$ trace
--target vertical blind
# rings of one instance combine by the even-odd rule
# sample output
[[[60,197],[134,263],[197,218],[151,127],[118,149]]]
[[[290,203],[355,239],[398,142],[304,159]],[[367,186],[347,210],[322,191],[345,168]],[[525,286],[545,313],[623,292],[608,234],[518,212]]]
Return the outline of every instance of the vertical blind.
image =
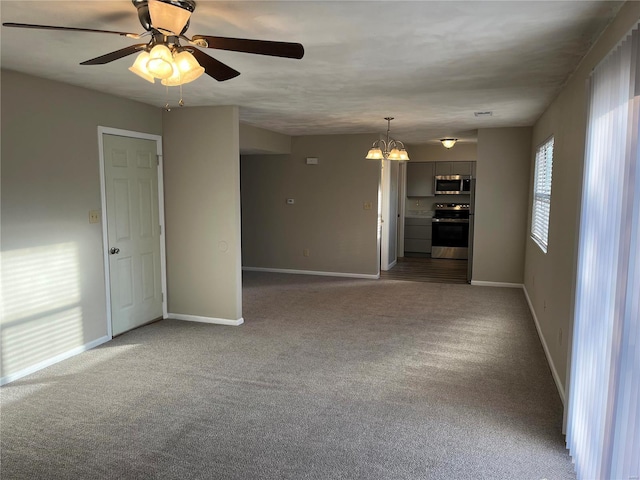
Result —
[[[575,464],[578,479],[625,479],[640,478],[640,165],[639,143],[640,91],[640,59],[638,26],[636,26],[608,56],[594,69],[590,81],[590,100],[583,186],[573,340],[569,392],[567,443]]]
[[[552,171],[554,140],[553,136],[538,148],[536,152],[535,165],[534,192],[531,231],[531,235],[534,240],[546,254],[547,250],[550,207],[551,195]]]

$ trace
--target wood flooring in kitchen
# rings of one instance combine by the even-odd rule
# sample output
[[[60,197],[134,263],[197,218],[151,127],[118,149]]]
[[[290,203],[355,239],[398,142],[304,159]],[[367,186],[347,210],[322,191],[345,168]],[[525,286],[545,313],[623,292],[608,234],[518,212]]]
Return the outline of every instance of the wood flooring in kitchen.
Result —
[[[399,257],[396,265],[391,269],[387,271],[381,271],[380,275],[380,279],[444,283],[467,283],[467,261],[454,259],[433,259],[429,257],[422,258],[408,257]]]

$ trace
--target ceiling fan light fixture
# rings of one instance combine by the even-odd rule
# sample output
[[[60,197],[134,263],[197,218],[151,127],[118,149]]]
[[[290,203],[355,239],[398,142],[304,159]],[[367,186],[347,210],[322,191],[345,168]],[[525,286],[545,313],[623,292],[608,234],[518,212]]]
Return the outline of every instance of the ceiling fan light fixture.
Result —
[[[151,83],[155,83],[155,77],[149,73],[146,66],[150,56],[148,52],[142,51],[137,57],[133,65],[128,69],[132,72]]]
[[[445,139],[440,139],[440,140],[442,144],[445,148],[450,149],[454,146],[458,139],[452,138],[443,138]]]
[[[178,69],[174,67],[173,72],[173,73],[170,77],[161,80],[161,84],[165,86],[179,86],[183,84],[182,77],[179,70]]]
[[[170,3],[157,0],[149,0],[148,7],[152,26],[164,33],[170,33],[177,36],[182,34],[191,16],[191,12],[187,9],[174,5]]]
[[[409,157],[407,152],[406,149],[402,148],[399,150],[400,156],[399,160],[402,161],[409,161]]]
[[[177,86],[189,83],[200,77],[206,70],[202,67],[201,67],[193,55],[187,51],[182,51],[173,55],[173,74],[168,78],[162,80],[161,83],[166,86]]]
[[[181,76],[183,84],[189,83],[200,77],[206,70],[201,66],[193,55],[189,51],[184,50],[175,55],[174,60],[175,65]]]
[[[166,79],[172,76],[174,72],[173,60],[171,50],[166,46],[161,44],[153,47],[149,53],[149,60],[147,61],[146,68],[149,73],[155,77],[161,79]]]

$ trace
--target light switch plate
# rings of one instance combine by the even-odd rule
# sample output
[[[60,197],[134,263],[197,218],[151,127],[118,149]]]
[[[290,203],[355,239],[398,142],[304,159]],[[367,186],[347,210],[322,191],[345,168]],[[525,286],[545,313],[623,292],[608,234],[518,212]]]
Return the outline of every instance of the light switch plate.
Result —
[[[316,157],[307,157],[306,160],[306,164],[309,165],[317,165],[318,163],[318,158]]]

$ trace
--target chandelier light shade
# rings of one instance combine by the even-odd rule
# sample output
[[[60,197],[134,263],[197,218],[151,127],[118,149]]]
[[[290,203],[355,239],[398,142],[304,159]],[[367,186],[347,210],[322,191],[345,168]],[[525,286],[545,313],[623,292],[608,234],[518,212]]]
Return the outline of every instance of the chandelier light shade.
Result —
[[[442,138],[444,139],[440,139],[440,140],[442,144],[445,148],[450,149],[454,146],[458,139],[452,138]]]
[[[405,161],[409,161],[409,157],[404,145],[402,142],[395,140],[390,137],[390,121],[394,119],[393,117],[385,117],[388,123],[388,127],[386,136],[386,140],[381,139],[375,142],[365,158],[371,160],[384,160]]]
[[[148,52],[144,51],[138,55],[133,65],[128,69],[132,72],[151,83],[155,83],[155,79],[153,75],[151,75],[147,69],[146,65],[149,60],[150,56]]]
[[[155,77],[161,79],[166,79],[172,76],[174,72],[173,59],[171,51],[167,46],[160,44],[153,47],[149,53],[150,57],[146,65],[148,72]]]
[[[372,147],[369,151],[366,157],[366,159],[375,160],[380,160],[384,159],[383,153],[381,149],[378,147]]]

